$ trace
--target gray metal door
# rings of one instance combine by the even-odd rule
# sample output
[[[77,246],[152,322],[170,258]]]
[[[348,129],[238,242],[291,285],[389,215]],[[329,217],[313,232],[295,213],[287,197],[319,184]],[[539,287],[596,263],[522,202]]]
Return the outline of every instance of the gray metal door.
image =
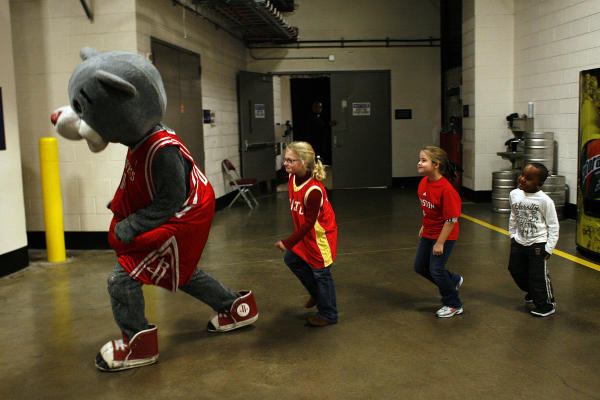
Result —
[[[240,133],[240,153],[242,176],[249,178],[255,178],[261,181],[268,181],[275,178],[275,154],[273,100],[273,85],[272,76],[251,72],[241,71],[238,75],[238,98]]]
[[[358,71],[356,72],[331,72],[331,103],[332,117],[337,123],[332,129],[332,183],[334,188],[375,187],[391,186],[392,180],[391,155],[391,120],[390,71]]]
[[[204,170],[203,112],[202,107],[201,79],[200,72],[200,55],[153,39],[151,45],[154,64],[161,74],[167,96],[167,108],[163,121],[167,126],[175,131],[189,149],[197,165]]]

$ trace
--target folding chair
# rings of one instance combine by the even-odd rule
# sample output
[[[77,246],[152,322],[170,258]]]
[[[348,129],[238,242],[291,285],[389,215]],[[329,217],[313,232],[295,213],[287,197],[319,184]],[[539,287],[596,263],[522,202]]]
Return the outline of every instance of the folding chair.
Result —
[[[258,206],[258,202],[252,193],[250,189],[257,183],[257,179],[245,179],[241,178],[232,162],[225,158],[222,162],[222,167],[229,180],[229,184],[237,191],[237,194],[227,207],[230,208],[241,195],[251,209],[254,209],[253,202]]]

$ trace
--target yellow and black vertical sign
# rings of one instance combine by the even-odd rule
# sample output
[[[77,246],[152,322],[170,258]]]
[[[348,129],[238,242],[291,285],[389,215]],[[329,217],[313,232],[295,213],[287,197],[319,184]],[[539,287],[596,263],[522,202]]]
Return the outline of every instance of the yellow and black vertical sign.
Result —
[[[583,250],[592,252],[600,256],[600,89],[598,85],[600,78],[600,69],[585,70],[580,73],[579,108],[579,123],[577,195],[577,232],[576,245]]]

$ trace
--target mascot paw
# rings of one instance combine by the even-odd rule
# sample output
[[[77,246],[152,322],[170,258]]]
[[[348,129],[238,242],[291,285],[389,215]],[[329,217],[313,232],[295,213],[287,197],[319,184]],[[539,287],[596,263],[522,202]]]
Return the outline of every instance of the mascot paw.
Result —
[[[127,219],[125,219],[120,221],[116,224],[114,229],[114,233],[117,239],[126,244],[131,243],[135,238],[137,234]]]
[[[101,136],[82,120],[80,118],[70,106],[64,106],[54,111],[54,112],[51,116],[51,122],[57,132],[63,137],[70,140],[77,140],[86,139],[88,146],[92,152],[101,152],[108,144],[108,142],[104,141]]]

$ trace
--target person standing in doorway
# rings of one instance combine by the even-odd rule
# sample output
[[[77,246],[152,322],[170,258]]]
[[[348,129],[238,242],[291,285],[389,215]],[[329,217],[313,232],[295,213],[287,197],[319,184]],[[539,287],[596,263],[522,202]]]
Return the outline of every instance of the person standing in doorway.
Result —
[[[327,121],[323,118],[323,103],[319,101],[314,101],[312,104],[312,111],[307,126],[306,138],[313,148],[316,155],[320,157],[326,165],[331,162],[330,155],[330,139],[331,135],[330,128],[338,123],[335,120]]]

